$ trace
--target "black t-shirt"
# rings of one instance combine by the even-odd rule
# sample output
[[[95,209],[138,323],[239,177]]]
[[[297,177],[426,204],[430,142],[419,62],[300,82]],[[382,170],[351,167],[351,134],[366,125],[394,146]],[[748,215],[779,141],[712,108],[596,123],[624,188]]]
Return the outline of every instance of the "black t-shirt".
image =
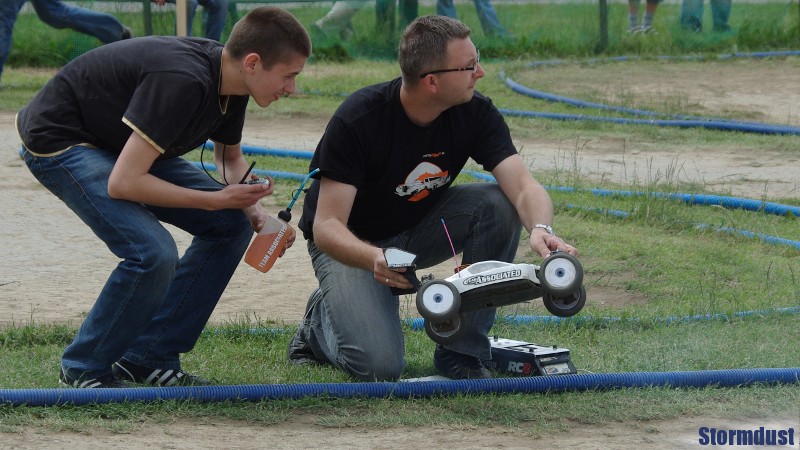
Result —
[[[392,236],[417,224],[437,203],[470,157],[489,171],[506,158],[516,153],[508,128],[499,112],[488,98],[476,92],[470,102],[452,107],[445,111],[429,127],[420,127],[411,122],[402,108],[399,97],[401,82],[400,78],[361,89],[344,101],[330,121],[310,163],[310,170],[320,168],[319,176],[355,186],[357,193],[348,222],[349,229],[359,238],[373,241]],[[312,230],[319,190],[319,180],[314,180],[306,196],[299,226],[306,238],[313,239]]]
[[[84,54],[64,66],[33,98],[17,115],[17,127],[26,149],[37,155],[56,154],[76,145],[87,145],[119,153],[134,130],[163,153],[161,159],[179,156],[203,144],[210,138],[218,142],[232,145],[240,142],[248,96],[219,97],[222,43],[199,38],[141,37],[105,45]]]

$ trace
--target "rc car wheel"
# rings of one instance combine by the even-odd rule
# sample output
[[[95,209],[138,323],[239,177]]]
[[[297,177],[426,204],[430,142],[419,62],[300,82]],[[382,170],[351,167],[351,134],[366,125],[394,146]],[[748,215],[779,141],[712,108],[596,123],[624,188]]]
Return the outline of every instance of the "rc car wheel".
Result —
[[[428,336],[436,343],[444,345],[448,345],[457,341],[463,334],[467,330],[462,326],[466,320],[464,314],[458,314],[451,319],[443,322],[435,322],[425,319],[425,330]]]
[[[581,284],[583,280],[583,271],[582,266],[577,258],[566,253],[557,253],[547,258],[540,267],[537,275],[544,291],[550,294],[554,297],[564,297],[571,296]]]
[[[547,310],[554,315],[560,317],[570,317],[580,312],[585,304],[586,298],[586,293],[585,288],[581,285],[579,289],[570,295],[565,297],[555,297],[548,293],[544,293],[542,297],[543,303]]]
[[[461,306],[461,299],[460,294],[454,285],[448,281],[444,280],[432,280],[422,285],[416,296],[416,306],[421,316],[426,319],[432,321],[440,322],[448,320],[457,316]]]

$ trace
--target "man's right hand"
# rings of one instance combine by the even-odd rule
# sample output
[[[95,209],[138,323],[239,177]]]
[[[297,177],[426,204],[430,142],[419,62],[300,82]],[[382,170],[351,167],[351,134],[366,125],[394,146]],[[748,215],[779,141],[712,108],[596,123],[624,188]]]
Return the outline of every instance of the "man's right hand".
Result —
[[[405,268],[391,269],[389,268],[384,255],[383,249],[376,247],[377,253],[373,263],[373,274],[375,279],[380,283],[393,288],[408,289],[412,288],[413,286],[403,274],[407,269]]]

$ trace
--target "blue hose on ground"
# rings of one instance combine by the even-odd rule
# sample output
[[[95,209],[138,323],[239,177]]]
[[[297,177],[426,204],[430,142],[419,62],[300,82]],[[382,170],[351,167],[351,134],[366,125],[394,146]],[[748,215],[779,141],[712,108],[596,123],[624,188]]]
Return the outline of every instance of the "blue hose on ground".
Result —
[[[800,218],[800,207],[786,205],[777,203],[751,199],[701,194],[675,193],[664,193],[658,192],[648,193],[620,190],[598,189],[580,189],[572,187],[554,186],[544,186],[549,190],[565,192],[585,191],[600,196],[629,196],[650,195],[661,198],[668,198],[674,200],[679,200],[691,205],[717,205],[732,209],[742,209],[750,211],[767,213],[781,216],[792,215]],[[245,145],[241,147],[245,154],[265,156],[284,156],[310,160],[314,152],[269,148]],[[306,176],[297,174],[284,172],[260,171],[256,169],[253,173],[263,173],[278,177],[282,177],[299,180],[303,180]],[[473,171],[462,171],[466,174],[485,181],[497,182],[492,175]],[[205,164],[209,170],[217,170],[213,164]]]
[[[265,156],[288,157],[302,159],[311,159],[313,152],[287,149],[273,148],[267,148],[250,145],[242,145],[242,153],[244,154]],[[209,140],[206,145],[210,143],[214,144]]]
[[[536,118],[569,121],[595,121],[628,125],[651,125],[668,127],[691,128],[703,128],[724,131],[733,131],[772,135],[800,135],[800,128],[796,127],[765,124],[733,122],[729,121],[697,120],[639,119],[616,118],[578,114],[555,113],[502,109],[498,109],[503,115],[515,117]]]
[[[533,98],[549,101],[555,103],[562,103],[583,108],[590,108],[625,113],[633,115],[655,117],[665,117],[667,115],[652,111],[603,104],[579,100],[564,96],[545,92],[526,87],[505,76],[505,71],[500,71],[500,77],[512,91]],[[721,121],[731,121],[728,119],[715,119],[703,117],[678,115],[668,115],[668,117],[679,120],[695,120],[707,122],[712,120]]]
[[[709,229],[714,232],[732,234],[750,238],[757,238],[768,244],[777,245],[785,245],[800,250],[800,241],[797,241],[761,233],[755,233],[751,231],[739,229],[731,227],[717,227],[706,224],[695,224],[694,226],[701,230]],[[593,207],[588,207],[571,204],[563,204],[568,209],[577,209],[592,212],[603,215],[607,215],[618,218],[626,218],[630,216],[629,212]]]
[[[696,227],[700,229],[710,228],[713,232],[732,234],[750,238],[757,238],[768,244],[777,245],[785,245],[800,250],[800,241],[792,240],[785,238],[759,233],[755,233],[751,231],[739,229],[731,227],[715,227],[705,224],[697,224]]]
[[[762,310],[741,311],[730,313],[714,313],[686,316],[672,316],[654,319],[655,323],[671,324],[718,320],[723,321],[735,318],[745,318],[755,316],[778,315],[795,315],[800,314],[800,307],[787,307]],[[583,315],[570,317],[515,315],[509,315],[504,317],[498,317],[495,321],[513,325],[524,325],[533,323],[540,324],[551,324],[555,325],[563,323],[577,324],[599,322],[608,323],[639,322],[639,318],[603,317],[594,317],[590,315]],[[424,331],[424,318],[415,318],[405,321],[413,331]]]
[[[568,104],[576,107],[597,109],[651,117],[666,117],[670,119],[637,119],[615,118],[575,114],[566,114],[500,109],[501,114],[516,117],[541,118],[555,120],[586,120],[622,124],[654,125],[661,126],[689,128],[702,128],[726,131],[734,131],[773,135],[800,135],[800,127],[736,121],[729,119],[679,115],[669,115],[640,109],[621,107],[585,101],[549,93],[528,88],[505,76],[505,71],[500,71],[500,77],[512,91],[533,98],[554,102]],[[800,51],[781,51],[773,52],[738,53],[719,56],[719,59],[744,58],[758,58],[796,56],[800,55]],[[552,66],[569,62],[565,60],[546,60],[528,64],[528,67]],[[605,61],[627,61],[635,58],[623,57],[607,58]],[[684,57],[683,59],[702,59],[702,57]],[[663,56],[658,59],[673,59],[672,57]],[[587,62],[592,63],[602,60],[594,59]]]
[[[640,192],[624,190],[614,190],[594,188],[590,189],[585,189],[570,187],[545,185],[546,190],[564,192],[589,192],[598,196],[623,196],[627,197],[638,196],[652,196],[656,198],[663,198],[681,201],[690,205],[711,205],[722,206],[729,209],[741,209],[754,212],[762,212],[782,216],[791,216],[800,217],[800,207],[758,200],[725,196],[703,194],[648,192]],[[464,171],[464,173],[479,179],[491,182],[497,182],[493,175],[472,171]]]
[[[791,216],[800,217],[800,207],[758,200],[725,196],[706,194],[651,192],[647,193],[622,190],[594,189],[579,189],[571,187],[546,186],[547,190],[566,192],[580,191],[585,192],[590,192],[598,196],[648,196],[665,199],[681,201],[690,205],[713,205],[720,206],[730,209],[740,209],[755,212],[762,212],[782,216]]]
[[[662,193],[658,192],[648,193],[629,191],[601,189],[587,189],[583,190],[572,187],[554,186],[544,186],[548,190],[566,192],[586,191],[599,196],[632,196],[649,195],[659,198],[665,198],[682,201],[690,205],[717,205],[732,209],[742,209],[755,212],[764,212],[781,216],[792,215],[800,218],[800,208],[776,203],[750,199],[701,194],[669,193]],[[800,249],[800,242],[774,236],[726,227],[714,227],[699,223],[698,228],[710,228],[717,232],[724,232],[751,238],[758,238],[765,242],[776,245],[787,245]],[[249,145],[242,145],[243,154],[265,156],[288,157],[303,159],[311,159],[313,152],[260,147]],[[301,181],[305,184],[310,175],[302,175],[296,173],[255,169],[251,172],[259,176],[267,175],[277,178],[283,178]],[[497,182],[492,175],[473,171],[463,171],[463,173],[485,181]],[[602,210],[598,212],[614,215],[618,217],[627,217],[628,213],[619,211]],[[216,166],[212,164],[194,162],[195,166],[209,170],[216,170]],[[571,209],[587,209],[579,206],[566,205]],[[292,206],[300,192],[298,191],[292,201]]]
[[[620,190],[598,189],[589,189],[583,190],[572,187],[552,186],[544,186],[549,190],[568,192],[580,191],[591,192],[596,195],[609,196],[629,196],[648,195],[682,201],[688,204],[705,205],[717,205],[732,209],[742,209],[757,212],[764,212],[781,216],[792,215],[800,218],[800,207],[786,205],[777,203],[751,199],[701,194],[675,193],[662,193],[658,192],[648,193]],[[310,160],[314,152],[269,148],[245,145],[241,147],[245,154],[265,156],[284,156]],[[254,170],[254,173],[263,173],[278,177],[284,177],[299,180],[303,180],[306,176],[292,173]],[[485,181],[496,182],[495,178],[491,175],[473,171],[461,172]],[[205,164],[209,170],[215,170],[214,164]]]
[[[755,233],[751,231],[739,229],[731,227],[717,227],[706,224],[695,224],[695,227],[701,230],[709,229],[714,232],[732,234],[750,238],[757,238],[768,244],[777,245],[785,245],[800,250],[800,241],[797,241],[761,233]],[[613,216],[619,218],[627,218],[630,214],[624,211],[607,209],[592,207],[587,207],[570,204],[563,205],[568,209],[575,209],[586,210],[600,214]]]
[[[258,385],[233,385],[153,388],[75,389],[0,389],[0,403],[16,406],[41,406],[101,404],[140,401],[189,400],[204,403],[230,401],[252,401],[298,399],[310,397],[357,398],[419,398],[458,395],[474,395],[508,393],[530,394],[575,391],[662,387],[669,388],[741,387],[757,384],[795,384],[800,382],[800,368],[757,368],[693,371],[586,374],[469,380],[402,382],[374,382]]]

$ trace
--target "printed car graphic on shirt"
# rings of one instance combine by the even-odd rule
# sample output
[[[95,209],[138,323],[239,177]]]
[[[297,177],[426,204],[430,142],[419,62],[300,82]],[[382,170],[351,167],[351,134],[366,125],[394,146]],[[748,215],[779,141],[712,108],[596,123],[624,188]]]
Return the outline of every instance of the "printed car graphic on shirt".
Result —
[[[428,196],[430,192],[445,185],[451,180],[448,172],[442,170],[437,166],[428,162],[422,162],[406,177],[405,183],[396,187],[396,195],[403,197],[409,197],[408,200],[413,202],[418,201]]]

